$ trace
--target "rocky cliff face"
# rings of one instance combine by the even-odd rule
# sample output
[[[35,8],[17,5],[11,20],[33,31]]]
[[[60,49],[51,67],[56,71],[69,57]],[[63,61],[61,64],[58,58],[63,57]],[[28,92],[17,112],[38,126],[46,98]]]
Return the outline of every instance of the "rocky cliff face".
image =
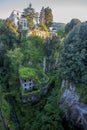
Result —
[[[61,87],[61,91],[62,95],[60,101],[60,106],[64,113],[66,120],[67,120],[71,121],[74,125],[78,126],[84,130],[87,130],[87,105],[83,103],[79,102],[79,99],[80,95],[77,95],[76,91],[75,93],[75,89],[74,85],[73,85],[70,83],[68,83],[68,87],[66,87],[67,83],[68,82],[63,80],[62,83]]]

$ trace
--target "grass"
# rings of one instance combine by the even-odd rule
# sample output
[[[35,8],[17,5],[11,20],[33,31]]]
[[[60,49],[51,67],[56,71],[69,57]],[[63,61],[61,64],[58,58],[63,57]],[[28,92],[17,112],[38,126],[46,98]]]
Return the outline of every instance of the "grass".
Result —
[[[19,73],[20,77],[24,79],[29,78],[34,78],[34,80],[37,76],[36,70],[34,68],[24,67],[20,67],[19,69]]]
[[[44,71],[40,71],[39,69],[39,71],[33,68],[27,67],[20,67],[19,70],[19,74],[22,79],[27,79],[28,78],[32,79],[37,83],[42,84],[43,83],[47,83],[49,79],[47,75],[44,73],[42,72]]]

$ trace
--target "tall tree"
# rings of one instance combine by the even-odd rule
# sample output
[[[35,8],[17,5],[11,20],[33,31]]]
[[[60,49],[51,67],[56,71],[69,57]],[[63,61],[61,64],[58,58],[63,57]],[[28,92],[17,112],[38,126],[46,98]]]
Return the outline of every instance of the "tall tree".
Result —
[[[43,6],[40,13],[40,19],[39,20],[41,24],[45,24],[45,8]]]
[[[34,25],[33,19],[35,18],[35,13],[36,15],[34,8],[32,8],[32,4],[30,3],[28,7],[24,9],[24,11],[22,15],[22,17],[27,18],[28,25],[29,27],[33,27]]]
[[[48,7],[46,8],[45,9],[45,23],[47,27],[50,27],[53,21],[53,18],[52,9]]]
[[[40,14],[40,19],[39,20],[41,24],[44,24],[48,27],[50,27],[53,21],[53,18],[52,9],[48,7],[46,8],[42,7]]]

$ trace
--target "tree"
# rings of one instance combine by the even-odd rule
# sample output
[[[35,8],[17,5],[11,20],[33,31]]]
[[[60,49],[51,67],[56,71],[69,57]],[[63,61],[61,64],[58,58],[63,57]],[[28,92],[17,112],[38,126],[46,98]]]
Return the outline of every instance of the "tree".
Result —
[[[40,24],[45,24],[45,8],[43,6],[40,13],[40,19],[39,17]]]
[[[24,11],[22,15],[22,17],[23,17],[27,19],[27,22],[29,27],[33,27],[34,25],[33,19],[35,18],[35,13],[36,15],[34,8],[32,8],[32,4],[30,3],[28,7],[24,9]]]
[[[15,46],[18,41],[18,38],[15,32],[13,32],[9,25],[10,24],[6,24],[9,22],[3,21],[5,22],[1,25],[0,30],[0,68],[2,75],[3,83],[6,84],[9,78],[10,63],[11,63],[9,59],[8,57],[7,59],[6,53],[7,55],[7,51],[14,48],[14,44]]]
[[[7,18],[4,23],[7,28],[12,29],[10,30],[16,34],[17,37],[18,35],[18,31],[17,33],[18,29],[16,25],[15,27],[15,25],[12,21],[11,19]]]
[[[65,28],[65,32],[68,33],[69,33],[69,30],[70,32],[73,28],[73,27],[81,23],[82,22],[78,19],[73,19],[68,23],[66,24]]]
[[[46,66],[44,68],[44,72],[46,70],[47,71],[51,71],[56,67],[58,60],[59,53],[60,39],[58,36],[54,36],[50,38],[47,38],[44,44],[44,52],[45,56],[44,54],[43,64],[44,62],[43,66]]]
[[[87,83],[87,78],[86,80],[87,74],[87,47],[87,22],[85,22],[80,25],[74,27],[74,28],[69,34],[66,38],[64,42],[64,44],[61,51],[60,61],[60,65],[62,77],[63,78],[75,83],[82,82]]]
[[[41,67],[43,58],[43,53],[44,55],[43,48],[43,39],[37,36],[32,36],[30,37],[24,42],[23,47],[23,51],[22,49],[24,56],[24,63],[27,64],[29,63],[27,62],[33,62],[33,66],[36,67]]]
[[[14,32],[7,26],[4,24],[4,25],[0,27],[0,45],[4,47],[5,48],[7,49],[5,50],[10,49],[13,47],[14,43],[17,43],[18,42],[18,38]]]
[[[46,9],[45,7],[45,23],[47,27],[50,27],[53,21],[53,16],[51,8],[47,7]]]
[[[61,39],[65,37],[66,36],[65,27],[60,27],[62,28],[57,29],[57,32]]]
[[[23,53],[22,53],[20,48],[16,48],[13,50],[8,50],[6,56],[6,57],[8,60],[7,62],[6,60],[6,64],[9,60],[10,63],[8,66],[9,67],[5,69],[7,69],[7,74],[9,81],[8,82],[11,86],[13,82],[15,85],[17,81],[19,76],[18,75],[18,70],[20,66],[22,63],[23,57]]]
[[[11,50],[7,52],[7,56],[10,58],[11,64],[18,66],[22,64],[23,55],[20,48],[16,48],[13,50]]]
[[[0,25],[1,27],[4,23],[4,20],[0,19]]]
[[[41,24],[45,24],[48,28],[50,27],[53,21],[53,16],[51,8],[47,7],[47,8],[42,7],[40,14],[40,19],[39,20]]]

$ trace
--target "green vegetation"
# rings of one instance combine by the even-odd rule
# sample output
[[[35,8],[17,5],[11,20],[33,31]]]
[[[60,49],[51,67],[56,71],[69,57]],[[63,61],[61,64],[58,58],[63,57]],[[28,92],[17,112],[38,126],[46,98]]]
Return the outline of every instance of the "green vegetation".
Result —
[[[40,13],[40,24],[48,26],[46,27],[48,28],[52,25],[53,19],[52,9],[48,7],[44,8],[43,6]]]
[[[19,70],[19,74],[21,78],[25,79],[29,78],[36,79],[37,75],[36,70],[34,68],[24,67],[20,67]]]
[[[80,101],[87,104],[87,85],[83,84],[78,84],[77,88],[76,86],[76,91],[80,97]]]
[[[22,88],[22,96],[32,96],[36,94],[41,94],[41,90],[40,89],[36,90],[29,92],[31,91],[24,91]]]
[[[9,104],[6,100],[4,95],[3,94],[2,100],[1,109],[2,113],[5,118],[6,125],[7,124],[9,124],[10,112],[11,109]]]
[[[50,27],[53,21],[53,16],[51,8],[47,7],[46,9],[45,7],[45,23],[47,27]]]
[[[86,36],[87,30],[86,25],[87,27],[87,23],[86,22],[79,25],[72,29],[73,30],[69,33],[64,42],[64,45],[62,46],[60,60],[60,65],[62,77],[72,82],[77,83],[87,83],[87,56],[86,52],[87,48],[86,49],[87,45],[87,40]],[[85,29],[84,30],[84,31],[81,30]]]
[[[73,19],[68,23],[66,24],[65,28],[65,32],[68,33],[77,25],[81,24],[81,21],[78,19]]]
[[[52,85],[52,94],[51,92],[45,97],[41,97],[42,91],[37,88],[41,86],[40,85],[44,86],[45,84],[53,82],[51,78],[51,74],[56,67],[54,64],[55,64],[56,60],[57,57],[58,59],[59,52],[58,54],[59,48],[59,43],[60,41],[58,37],[52,37],[48,39],[45,40],[39,37],[35,36],[30,37],[26,39],[23,38],[21,43],[20,44],[20,40],[15,41],[16,37],[18,39],[20,38],[16,35],[15,34],[15,39],[8,44],[6,44],[8,39],[4,39],[3,41],[3,37],[7,37],[7,31],[5,34],[3,31],[3,35],[4,36],[0,35],[2,43],[3,43],[3,48],[0,52],[2,54],[0,60],[0,70],[1,84],[3,84],[3,89],[4,91],[3,96],[8,95],[12,96],[14,100],[15,110],[17,114],[17,116],[19,120],[21,129],[26,130],[31,129],[29,130],[39,129],[43,129],[41,130],[47,129],[51,129],[51,128],[55,130],[59,128],[62,130],[62,126],[61,125],[62,121],[61,116],[61,112],[57,105],[57,100],[59,92],[58,91],[60,86],[56,85]],[[15,130],[15,125],[13,120],[10,120],[11,116],[11,110],[12,106],[9,104],[7,99],[2,99],[3,104],[1,105],[4,117],[9,128],[13,130]],[[22,78],[30,78],[35,79],[36,86],[34,87],[37,89],[31,92],[24,92],[22,88],[20,89],[19,75]],[[22,103],[21,96],[26,96],[26,94],[30,96],[32,96],[36,94],[39,94],[41,99],[39,103],[33,106],[32,103],[23,106]],[[46,58],[46,70],[47,71],[43,72],[43,60],[45,56]],[[5,92],[7,91],[6,86],[9,86],[10,92]],[[11,36],[7,38],[9,39],[8,40],[10,40]],[[5,114],[5,111],[7,111],[7,114]],[[41,110],[42,108],[42,112],[40,112]],[[52,65],[52,68],[48,68],[51,67]],[[7,29],[10,30],[10,28]],[[54,73],[53,76],[54,78]],[[51,103],[52,100],[52,105]],[[33,120],[34,122],[31,121]]]
[[[52,74],[54,78],[55,76],[57,81],[52,84],[52,88],[49,92],[47,96],[43,97],[41,101],[40,101],[36,104],[29,104],[21,105],[15,101],[15,104],[17,104],[16,111],[19,118],[21,129],[26,130],[30,129],[31,130],[35,130],[33,129],[39,130],[37,129],[44,130],[61,130],[59,129],[63,130],[62,123],[62,118],[61,120],[62,114],[62,113],[57,104],[59,97],[60,97],[59,94],[60,85],[61,81],[59,79],[58,75]],[[35,93],[39,93],[40,95],[40,91],[37,91],[29,93],[30,95],[31,96],[35,94]]]
[[[28,25],[29,27],[33,27],[34,25],[33,19],[36,18],[36,14],[34,8],[32,8],[32,4],[30,3],[28,7],[24,9],[24,11],[22,15],[23,18],[27,18]]]
[[[0,27],[4,24],[4,20],[0,19]]]
[[[46,31],[47,31],[47,28],[45,24],[41,24],[41,22],[38,26],[41,30]]]
[[[65,38],[66,34],[65,29],[65,27],[62,27],[58,29],[57,32],[60,37],[61,38]]]
[[[39,71],[37,69],[34,69],[34,68],[29,68],[29,67],[21,67],[19,68],[19,77],[23,79],[32,79],[34,82],[35,85],[34,88],[37,89],[40,87],[40,85],[44,85],[49,82],[49,79],[48,76],[44,72],[40,70]],[[24,95],[23,93],[25,92],[25,93],[29,94],[34,92],[35,93],[35,91],[31,92],[30,93],[27,91],[27,92],[23,90],[21,90],[22,91],[22,95]],[[36,90],[39,91],[39,90]],[[28,93],[27,93],[28,92]]]
[[[81,23],[78,19],[74,19],[68,24],[67,24],[65,28],[60,28],[58,31],[58,35],[53,35],[44,39],[38,36],[31,36],[26,39],[26,32],[28,32],[23,30],[21,40],[17,28],[8,18],[4,21],[0,20],[0,110],[2,113],[8,129],[12,130],[16,130],[15,122],[12,118],[12,109],[15,109],[20,126],[20,130],[64,130],[63,121],[63,114],[59,107],[59,101],[61,94],[61,90],[60,90],[62,78],[76,85],[76,91],[80,96],[80,101],[86,103],[87,103],[87,98],[86,94],[87,90],[87,22]],[[39,26],[42,30],[46,31],[51,26],[53,19],[52,10],[48,7],[42,10],[46,11],[41,14],[45,21],[40,22]],[[31,3],[28,8],[24,9],[23,17],[27,18],[29,27],[33,29],[34,25],[33,20],[34,18],[38,22],[38,15],[32,7]],[[29,78],[35,81],[35,86],[34,90],[30,91],[24,91],[20,85],[19,77],[23,79]],[[40,98],[39,102],[35,103],[29,102],[29,104],[23,104],[23,97],[26,101],[27,95],[31,99],[39,95]],[[42,94],[45,85],[50,84],[50,89],[46,95]],[[7,98],[11,96],[13,100],[14,108],[11,104]],[[0,114],[0,128],[3,130],[3,125],[1,122],[2,119]],[[73,130],[73,127],[69,129],[69,130]]]
[[[7,92],[5,87],[4,86],[0,86],[0,120],[1,118],[0,122],[1,120],[0,124],[0,128],[1,130],[8,129],[15,130],[15,126],[13,120],[12,111],[12,107],[8,100],[8,96],[10,95],[9,92]]]
[[[4,130],[4,128],[1,115],[0,116],[0,126],[1,130]]]

